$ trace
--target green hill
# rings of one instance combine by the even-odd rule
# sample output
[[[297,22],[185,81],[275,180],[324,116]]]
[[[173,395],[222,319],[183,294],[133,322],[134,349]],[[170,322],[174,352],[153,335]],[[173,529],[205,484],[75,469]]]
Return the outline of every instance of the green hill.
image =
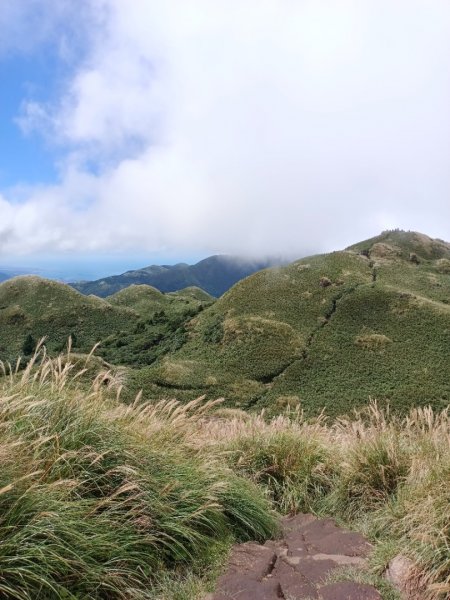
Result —
[[[394,410],[405,413],[411,405],[432,404],[437,410],[448,405],[450,397],[448,377],[450,366],[450,245],[415,232],[389,231],[341,251],[309,257],[284,266],[262,270],[237,283],[217,301],[198,287],[188,287],[178,292],[164,293],[149,285],[132,285],[104,299],[83,295],[66,285],[34,277],[19,277],[0,284],[0,359],[15,360],[19,354],[28,354],[40,337],[46,336],[50,354],[62,350],[71,334],[76,352],[88,352],[95,343],[100,342],[98,353],[107,363],[129,366],[124,397],[132,398],[142,388],[148,398],[178,398],[186,401],[204,394],[209,398],[225,397],[226,404],[243,408],[265,408],[270,414],[299,406],[310,416],[324,409],[331,415],[340,415],[373,399],[390,404]]]
[[[408,577],[420,597],[439,600],[447,595],[450,579],[448,508],[450,498],[449,413],[414,407],[430,403],[436,408],[447,407],[450,395],[450,278],[448,244],[415,233],[394,231],[342,251],[299,260],[285,267],[261,271],[242,281],[216,302],[199,288],[164,294],[148,286],[132,286],[104,300],[80,294],[66,285],[34,277],[20,277],[0,284],[0,358],[18,356],[28,339],[46,335],[49,353],[56,354],[70,333],[75,334],[75,354],[56,357],[37,354],[20,373],[0,377],[0,480],[1,598],[172,600],[203,598],[211,591],[234,543],[280,537],[278,514],[319,513],[366,535],[373,546],[369,567],[358,572],[358,581],[376,585],[384,599],[397,597],[384,578],[387,564],[399,553],[413,562]],[[348,415],[338,420],[304,419],[324,409],[328,415]],[[101,358],[80,356],[99,340]],[[201,395],[225,401],[179,403]],[[392,412],[367,400],[391,401]],[[266,413],[237,410],[228,407],[266,409]],[[142,386],[149,401],[133,396]],[[366,408],[354,416],[347,413],[363,404]],[[110,370],[110,361],[130,367]],[[337,576],[354,578],[352,569]]]
[[[276,412],[290,406],[300,406],[309,414],[318,414],[324,407],[328,414],[336,415],[365,404],[372,398],[390,402],[394,410],[404,412],[412,405],[432,404],[437,408],[447,406],[450,398],[450,384],[447,376],[450,366],[450,245],[414,232],[392,231],[338,252],[303,259],[285,267],[261,271],[238,283],[212,306],[193,319],[189,324],[187,341],[180,349],[167,355],[152,367],[132,373],[129,380],[131,391],[143,386],[149,395],[189,398],[205,393],[209,397],[224,396],[228,402],[245,408],[257,407]]]
[[[96,297],[85,297],[66,285],[34,276],[21,276],[9,280],[0,284],[0,359],[15,360],[23,351],[24,340],[29,335],[36,341],[45,336],[49,351],[58,351],[63,348],[69,335],[73,336],[76,348],[89,350],[93,345],[112,331],[128,328],[138,320],[138,315],[128,309],[116,307]]]
[[[159,311],[164,310],[176,314],[184,314],[190,312],[196,313],[200,305],[207,304],[211,304],[214,300],[214,298],[199,288],[192,287],[172,293],[164,294],[154,287],[146,285],[134,285],[134,284],[106,298],[109,303],[115,306],[129,308],[134,310],[142,316],[152,316]]]
[[[132,286],[105,300],[94,296],[84,296],[67,285],[33,276],[25,276],[12,279],[0,284],[0,359],[15,362],[19,355],[30,354],[39,339],[45,337],[48,350],[52,353],[60,352],[67,345],[68,336],[72,336],[73,348],[79,352],[89,352],[96,343],[101,343],[97,352],[109,362],[117,364],[121,363],[133,365],[150,364],[160,356],[177,347],[184,338],[184,323],[214,300],[201,290],[168,295],[148,286]]]

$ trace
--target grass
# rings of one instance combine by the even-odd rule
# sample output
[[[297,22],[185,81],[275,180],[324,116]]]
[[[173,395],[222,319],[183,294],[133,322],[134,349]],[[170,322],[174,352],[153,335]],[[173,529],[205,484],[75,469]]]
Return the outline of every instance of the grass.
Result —
[[[23,373],[5,374],[1,383],[0,424],[1,431],[0,458],[0,594],[6,598],[154,598],[152,589],[159,585],[158,576],[169,569],[179,574],[194,564],[200,566],[217,546],[217,541],[257,539],[262,540],[273,534],[276,528],[274,516],[264,495],[249,481],[236,475],[212,453],[207,454],[188,445],[188,440],[210,407],[193,403],[184,407],[175,402],[152,405],[139,402],[127,407],[115,399],[114,382],[103,372],[95,379],[88,394],[78,383],[84,371],[74,375],[72,362],[63,359],[53,360],[36,356]]]
[[[57,354],[66,346],[68,337],[72,335],[74,347],[81,352],[89,352],[93,345],[114,332],[124,329],[133,329],[140,316],[127,308],[113,306],[105,301],[95,297],[84,297],[67,285],[33,276],[13,278],[0,285],[0,359],[5,360],[13,360],[22,353],[25,340],[30,333],[35,342],[45,336],[49,352]]]
[[[50,357],[42,346],[27,365],[22,359],[17,369],[5,366],[0,379],[0,597],[23,600],[84,598],[194,600],[209,587],[233,540],[263,540],[276,533],[276,513],[307,511],[329,516],[368,535],[375,545],[370,576],[378,579],[393,556],[404,553],[416,564],[417,588],[422,598],[441,600],[450,594],[450,454],[449,397],[450,287],[447,274],[449,250],[445,243],[405,232],[389,232],[352,249],[297,261],[288,267],[263,271],[239,283],[215,303],[196,289],[166,295],[146,286],[134,286],[107,300],[82,296],[67,286],[33,277],[13,279],[0,285],[0,357],[11,359],[19,354],[26,337],[46,335]],[[58,355],[73,332],[75,354]],[[83,354],[98,340],[100,357]]]
[[[450,245],[416,233],[393,231],[356,245],[345,251],[310,257],[281,268],[265,269],[239,282],[216,302],[196,287],[165,295],[148,285],[133,285],[105,299],[86,297],[67,286],[33,277],[13,279],[0,285],[0,358],[11,360],[34,344],[28,342],[47,336],[46,346],[52,355],[62,351],[70,334],[75,351],[85,353],[99,341],[98,354],[110,364],[128,366],[122,398],[131,403],[140,389],[150,398],[190,401],[201,395],[212,400],[222,396],[227,406],[279,414],[287,406],[299,405],[309,417],[325,412],[335,418],[355,408],[364,407],[373,397],[399,414],[406,415],[412,406],[430,404],[439,412],[450,402],[450,385],[447,375],[450,365],[450,281],[447,272],[450,261]]]
[[[378,283],[374,286],[359,288],[339,302],[336,312],[326,327],[318,330],[304,360],[295,361],[274,384],[259,405],[269,407],[274,406],[279,396],[297,394],[308,414],[318,413],[325,407],[327,414],[335,416],[348,413],[352,408],[365,405],[373,397],[390,404],[392,410],[406,415],[412,406],[432,404],[437,410],[445,408],[450,400],[450,388],[447,374],[450,367],[450,356],[447,350],[450,342],[450,309],[445,305],[436,305],[430,301],[421,303],[414,297]]]
[[[446,598],[450,590],[450,524],[449,505],[450,418],[447,410],[436,414],[431,408],[414,408],[406,418],[400,418],[374,404],[346,418],[330,423],[323,417],[307,421],[299,410],[267,421],[263,416],[231,411],[208,422],[202,443],[219,447],[225,452],[229,465],[237,472],[266,489],[277,508],[283,512],[310,511],[323,516],[334,516],[340,523],[366,533],[375,545],[370,576],[376,582],[385,570],[391,558],[400,553],[410,557],[416,565],[420,598]]]
[[[56,355],[66,347],[68,336],[72,337],[72,346],[79,352],[89,352],[93,345],[101,342],[98,353],[110,363],[132,365],[137,367],[150,364],[168,352],[173,351],[183,344],[186,336],[185,323],[214,301],[204,291],[193,288],[171,294],[164,294],[146,285],[132,286],[104,300],[93,296],[84,296],[67,285],[33,276],[15,278],[0,284],[0,360],[12,361],[25,351],[25,341],[30,338],[35,342],[44,336],[49,353]],[[33,341],[30,350],[25,352],[32,355]]]
[[[183,405],[175,401],[144,402],[139,396],[130,406],[120,402],[121,376],[106,370],[103,362],[96,363],[99,370],[94,378],[92,359],[67,355],[49,359],[42,347],[23,372],[5,368],[0,383],[0,596],[10,599],[79,599],[84,598],[194,600],[210,589],[232,541],[261,540],[277,534],[276,512],[310,511],[333,518],[368,535],[375,545],[370,576],[376,584],[393,555],[404,553],[414,561],[423,599],[441,600],[450,590],[450,529],[449,524],[450,418],[447,410],[437,413],[430,408],[415,408],[403,419],[374,404],[350,416],[330,422],[323,416],[307,420],[298,406],[275,418],[224,408],[221,402],[208,402],[201,398]]]

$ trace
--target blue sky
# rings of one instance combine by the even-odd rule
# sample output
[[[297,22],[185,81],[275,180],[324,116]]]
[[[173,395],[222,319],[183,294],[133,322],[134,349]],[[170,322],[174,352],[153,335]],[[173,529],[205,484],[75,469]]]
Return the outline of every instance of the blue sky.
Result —
[[[225,3],[142,0],[135,3],[118,0],[3,0],[0,15],[0,266],[17,264],[83,278],[156,262],[193,261],[213,253],[297,256],[339,248],[392,227],[418,230],[450,241],[450,6],[446,0],[331,0],[327,1],[247,0]]]
[[[69,150],[66,144],[45,135],[42,131],[22,126],[26,104],[31,103],[44,107],[50,107],[57,104],[62,90],[79,63],[82,55],[82,33],[78,32],[78,39],[71,38],[72,31],[59,22],[56,30],[51,30],[48,38],[39,38],[33,43],[21,45],[20,40],[15,41],[0,54],[1,99],[0,104],[0,190],[6,190],[12,204],[22,202],[32,188],[58,184],[61,180],[61,166]],[[178,252],[176,248],[159,248],[149,251],[145,248],[128,251],[112,248],[106,252],[101,250],[90,252],[71,250],[61,253],[57,248],[31,254],[19,252],[14,254],[0,253],[0,271],[22,274],[29,272],[64,280],[92,279],[152,264],[173,264],[182,260],[196,262],[204,257],[204,252],[188,251]],[[17,29],[27,34],[33,22],[39,27],[39,16],[33,11],[29,14],[25,11],[21,14],[25,21],[21,24],[17,23]],[[95,159],[85,160],[84,167],[88,172],[94,173],[98,171],[99,165]],[[61,39],[72,46],[70,55],[61,56]],[[73,55],[76,47],[80,51],[76,59]]]
[[[25,135],[21,130],[17,121],[20,117],[21,105],[25,98],[34,97],[38,102],[46,103],[54,99],[58,77],[58,62],[52,55],[51,46],[31,55],[16,55],[4,57],[0,62],[1,99],[0,108],[0,185],[3,189],[21,184],[31,184],[52,183],[57,177],[57,170],[55,164],[57,157],[55,150],[40,137],[35,135]]]

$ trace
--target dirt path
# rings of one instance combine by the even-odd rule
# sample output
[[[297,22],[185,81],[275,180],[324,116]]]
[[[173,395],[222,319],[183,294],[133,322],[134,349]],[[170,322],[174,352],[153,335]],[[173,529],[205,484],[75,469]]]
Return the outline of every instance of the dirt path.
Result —
[[[249,542],[235,546],[232,551],[227,569],[219,579],[215,593],[209,595],[207,600],[382,600],[379,592],[372,586],[351,582],[327,583],[331,574],[342,567],[363,567],[371,548],[370,544],[359,534],[338,528],[332,519],[318,519],[311,515],[300,515],[284,519],[282,525],[282,538],[277,542],[270,541],[263,545]]]

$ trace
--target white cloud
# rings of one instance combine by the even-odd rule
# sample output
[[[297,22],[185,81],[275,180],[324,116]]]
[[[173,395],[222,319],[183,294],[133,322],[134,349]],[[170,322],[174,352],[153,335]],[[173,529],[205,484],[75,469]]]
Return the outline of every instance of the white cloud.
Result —
[[[372,234],[387,226],[414,228],[450,239],[450,76],[450,7],[446,0],[403,0],[393,3],[389,0],[245,0],[228,2],[157,0],[90,0],[89,50],[54,108],[42,115],[54,138],[68,148],[61,183],[48,189],[31,190],[19,204],[3,201],[0,240],[5,250],[143,248],[262,253],[297,252],[313,249],[330,249]],[[32,105],[24,124],[35,126],[43,108]],[[86,164],[97,163],[98,175],[88,175]],[[41,4],[51,10],[55,2]]]

